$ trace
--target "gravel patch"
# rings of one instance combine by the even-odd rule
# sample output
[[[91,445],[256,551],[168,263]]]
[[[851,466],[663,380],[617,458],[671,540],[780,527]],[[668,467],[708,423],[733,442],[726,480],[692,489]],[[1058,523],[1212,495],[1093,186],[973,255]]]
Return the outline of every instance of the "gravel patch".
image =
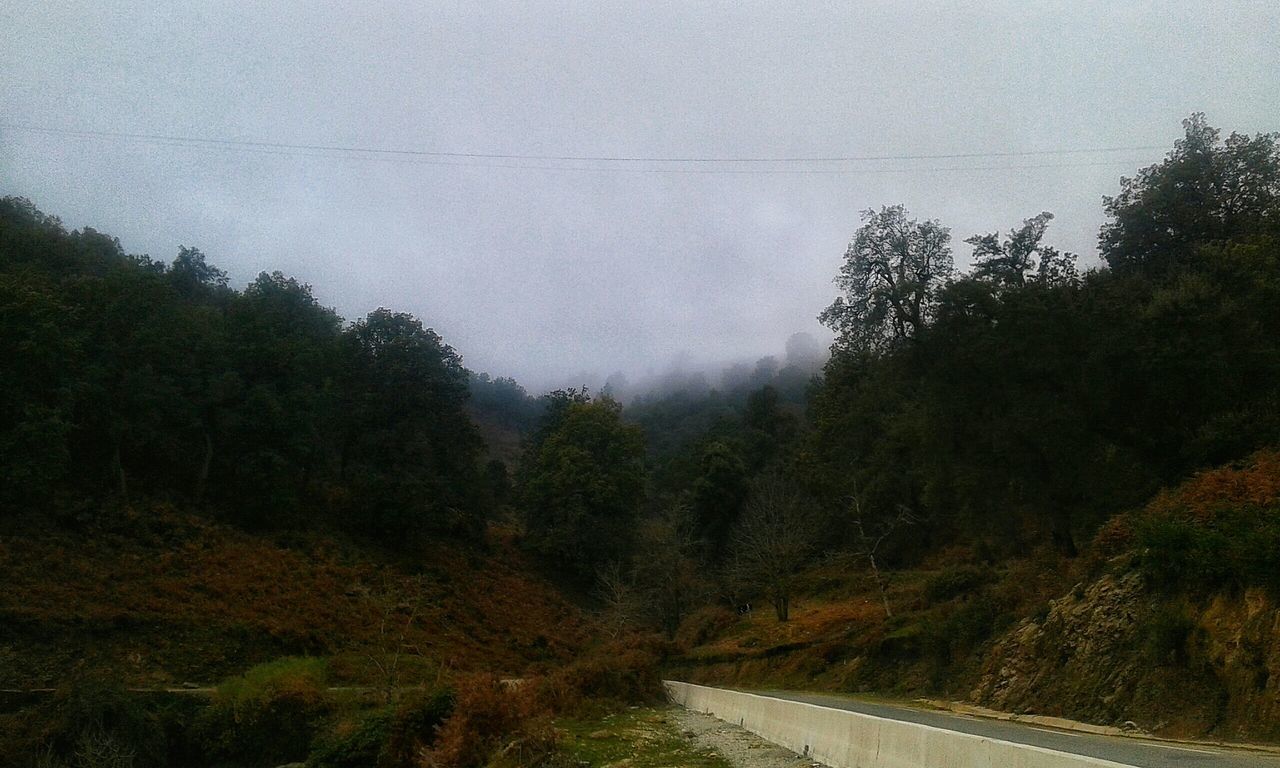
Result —
[[[714,750],[736,768],[827,768],[820,764],[766,740],[740,727],[701,713],[692,712],[681,707],[674,707],[669,713],[673,722],[683,736],[697,746],[699,750]]]

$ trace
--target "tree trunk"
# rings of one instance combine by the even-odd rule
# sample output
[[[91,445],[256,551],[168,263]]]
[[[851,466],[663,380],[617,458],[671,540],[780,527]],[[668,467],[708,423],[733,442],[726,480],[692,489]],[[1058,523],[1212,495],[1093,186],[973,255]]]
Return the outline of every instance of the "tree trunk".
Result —
[[[122,462],[121,449],[119,439],[117,439],[115,443],[113,454],[113,467],[117,477],[118,491],[123,500],[127,503],[128,499],[128,487],[126,475]]]
[[[887,586],[880,572],[874,555],[869,555],[868,557],[874,580],[881,599],[886,618],[892,618],[892,613],[891,608],[887,593]]]
[[[194,495],[194,502],[198,505],[202,502],[205,491],[210,470],[213,453],[213,444],[209,433],[206,429],[204,433],[204,451],[197,477]]]
[[[774,602],[775,612],[778,621],[785,622],[789,620],[789,597],[784,593],[775,594]]]

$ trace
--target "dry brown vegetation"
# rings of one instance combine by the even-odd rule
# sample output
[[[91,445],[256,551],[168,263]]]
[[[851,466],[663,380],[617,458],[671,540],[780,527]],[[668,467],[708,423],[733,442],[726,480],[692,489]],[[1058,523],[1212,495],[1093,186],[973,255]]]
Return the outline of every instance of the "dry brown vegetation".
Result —
[[[996,636],[1023,617],[1034,614],[1082,578],[1087,564],[1066,559],[1047,548],[996,564],[988,564],[968,547],[954,547],[939,551],[912,569],[888,573],[885,594],[866,567],[851,567],[847,559],[831,559],[805,571],[797,588],[789,622],[778,622],[769,610],[755,610],[741,616],[721,606],[706,607],[688,616],[675,638],[680,650],[674,673],[683,678],[712,683],[909,694],[926,692],[963,694],[975,678],[981,650]],[[889,599],[894,613],[887,615],[881,598]]]
[[[457,698],[453,714],[442,726],[434,747],[421,753],[422,768],[469,768],[491,764],[527,766],[541,765],[554,756],[560,736],[552,726],[553,717],[589,715],[633,705],[659,702],[665,698],[658,667],[665,644],[650,637],[632,636],[593,649],[578,660],[519,681],[504,681],[492,675],[465,675],[456,681]]]
[[[330,655],[337,679],[372,681],[379,654],[402,652],[405,674],[477,669],[518,675],[529,663],[567,660],[589,635],[580,611],[540,578],[506,530],[492,530],[487,549],[441,541],[410,557],[390,555],[323,533],[272,539],[166,509],[120,513],[77,529],[27,529],[3,536],[0,618],[0,687],[48,687],[77,665],[112,667],[132,686],[166,686],[188,681],[206,684],[260,662],[287,655]]]

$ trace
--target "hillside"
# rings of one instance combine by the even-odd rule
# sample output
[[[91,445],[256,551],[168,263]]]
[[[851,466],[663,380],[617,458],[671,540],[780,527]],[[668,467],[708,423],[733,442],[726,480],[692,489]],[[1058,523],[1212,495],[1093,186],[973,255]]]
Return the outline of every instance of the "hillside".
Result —
[[[911,696],[944,696],[1007,711],[1055,715],[1115,726],[1129,721],[1161,735],[1275,740],[1280,734],[1280,602],[1275,591],[1276,520],[1280,518],[1280,453],[1265,451],[1244,462],[1206,471],[1155,498],[1142,509],[1114,517],[1077,563],[1056,559],[1049,552],[991,567],[974,560],[970,551],[954,550],[922,569],[898,573],[889,594],[895,615],[886,618],[868,574],[832,564],[807,571],[790,623],[780,624],[760,611],[741,618],[723,609],[705,611],[686,622],[679,637],[686,649],[677,669],[696,681]],[[1171,527],[1183,532],[1175,538],[1184,560],[1175,579],[1160,548]]]
[[[327,655],[339,680],[368,682],[378,676],[369,659],[404,646],[404,684],[434,679],[441,671],[490,671],[515,677],[536,663],[563,662],[580,650],[590,631],[580,611],[552,588],[502,528],[491,529],[484,544],[438,540],[414,552],[393,552],[329,532],[254,534],[164,507],[121,512],[71,527],[7,525],[0,543],[0,568],[5,575],[0,597],[0,688],[52,687],[78,666],[111,669],[132,686],[167,687],[185,683],[210,684],[262,662],[289,655]]]

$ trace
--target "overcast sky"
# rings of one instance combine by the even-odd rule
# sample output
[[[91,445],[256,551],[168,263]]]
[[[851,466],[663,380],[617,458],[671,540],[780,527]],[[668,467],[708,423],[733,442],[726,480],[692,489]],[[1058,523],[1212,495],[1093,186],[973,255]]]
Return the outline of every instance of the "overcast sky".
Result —
[[[0,122],[31,127],[314,145],[513,155],[720,158],[908,156],[1170,146],[1189,112],[1205,111],[1212,125],[1248,132],[1280,130],[1280,3],[1019,2],[971,7],[898,3],[601,3],[166,2],[150,4],[5,0],[0,6]],[[517,377],[532,388],[575,383],[580,373],[624,371],[635,378],[678,357],[711,362],[778,352],[791,332],[820,330],[814,317],[835,295],[831,282],[863,208],[895,203],[952,227],[962,265],[971,233],[1009,228],[1044,209],[1057,214],[1047,240],[1094,262],[1102,195],[1115,192],[1120,176],[1159,159],[1164,150],[825,163],[687,163],[461,158],[219,146],[45,134],[0,127],[0,194],[24,195],[74,228],[88,225],[118,236],[127,250],[170,260],[180,244],[199,246],[241,286],[260,271],[279,269],[311,284],[318,298],[350,320],[380,306],[416,313],[459,351],[470,368]]]

